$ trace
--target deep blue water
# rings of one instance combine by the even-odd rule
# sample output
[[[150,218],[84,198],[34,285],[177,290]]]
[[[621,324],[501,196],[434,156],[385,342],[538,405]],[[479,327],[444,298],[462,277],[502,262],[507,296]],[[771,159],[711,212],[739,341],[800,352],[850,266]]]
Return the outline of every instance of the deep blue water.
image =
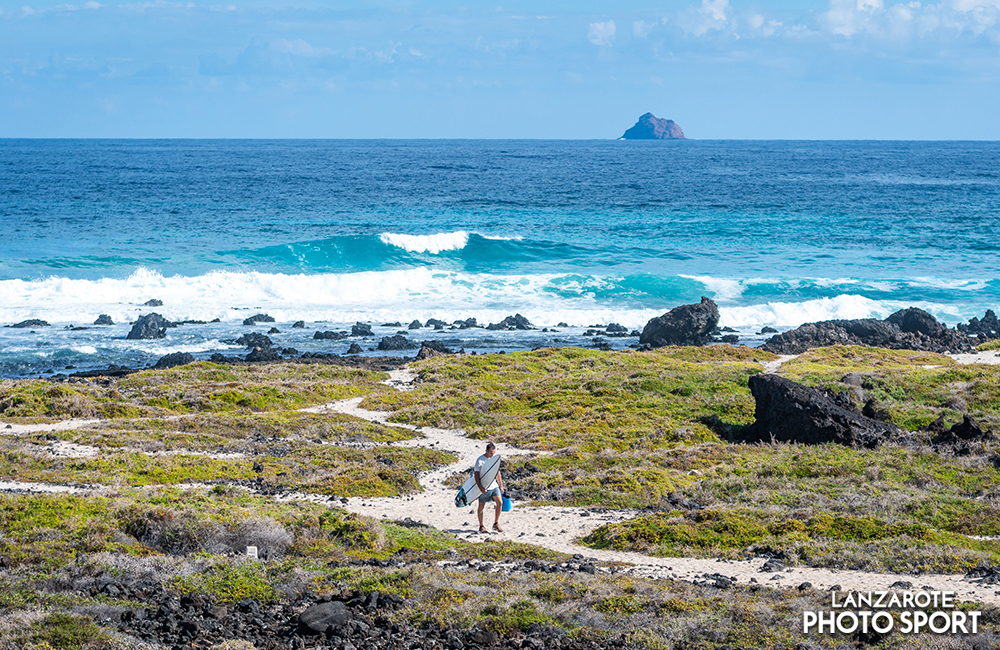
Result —
[[[556,334],[429,333],[470,349],[515,349],[551,343],[582,342],[583,326],[614,321],[638,329],[652,316],[706,294],[720,303],[723,321],[752,343],[761,326],[789,327],[824,318],[882,316],[911,305],[927,309],[951,324],[1000,306],[1000,143],[964,142],[525,141],[134,141],[0,140],[0,325],[40,317],[54,326],[34,331],[0,329],[0,376],[121,363],[145,363],[168,351],[187,350],[202,356],[228,348],[248,314],[264,311],[277,318],[283,346],[339,352],[347,345],[311,343],[311,332],[354,323],[477,317],[482,324],[518,311],[540,326],[569,323]],[[158,342],[125,342],[128,321],[151,310],[140,305],[151,297],[165,302],[157,311],[170,319],[222,320],[218,325],[180,327]],[[65,326],[90,324],[102,312],[114,317],[116,327],[71,331]],[[288,325],[299,318],[310,322],[305,330],[290,331]]]

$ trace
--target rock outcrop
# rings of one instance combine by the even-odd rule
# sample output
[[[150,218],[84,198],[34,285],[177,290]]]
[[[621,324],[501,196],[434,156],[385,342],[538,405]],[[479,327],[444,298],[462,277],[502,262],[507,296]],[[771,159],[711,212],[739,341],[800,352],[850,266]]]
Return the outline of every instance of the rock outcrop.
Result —
[[[958,324],[957,329],[961,332],[969,336],[975,336],[983,339],[990,340],[1000,338],[1000,322],[993,310],[988,309],[982,319],[975,317],[969,320],[968,324]]]
[[[653,139],[686,139],[681,127],[672,120],[659,118],[648,112],[639,118],[636,124],[625,132],[621,138],[626,140]]]
[[[748,442],[790,442],[806,444],[822,444],[832,442],[856,448],[874,448],[884,442],[903,439],[904,431],[894,425],[861,415],[846,393],[837,394],[808,387],[773,374],[758,374],[750,377],[748,384],[755,401],[755,422],[741,432],[739,438]]]
[[[811,348],[838,345],[859,345],[892,349],[905,349],[941,353],[968,352],[974,349],[976,341],[965,334],[948,328],[925,311],[915,308],[908,308],[895,313],[884,320],[872,319],[834,320],[808,323],[790,331],[771,337],[761,348],[775,354],[800,354]]]
[[[154,366],[157,369],[164,369],[184,365],[195,362],[195,358],[192,354],[185,352],[174,352],[166,355],[160,358]]]
[[[410,341],[403,336],[397,334],[392,336],[383,337],[378,344],[378,350],[388,351],[397,350],[412,349],[418,347],[414,343]]]
[[[719,320],[719,312],[716,303],[707,297],[702,297],[700,303],[679,306],[664,315],[651,319],[641,333],[639,343],[646,349],[661,347],[669,345],[703,345],[709,342]]]
[[[27,328],[42,327],[49,327],[50,325],[48,322],[40,319],[29,319],[14,324],[7,327],[23,329]]]
[[[516,329],[519,330],[531,330],[536,328],[522,315],[518,313],[513,316],[509,316],[498,323],[492,323],[488,325],[486,329],[491,331]]]
[[[947,429],[943,415],[924,428],[925,431],[936,434],[931,441],[931,446],[940,453],[946,451],[956,456],[967,456],[977,452],[984,453],[983,443],[995,441],[995,437],[992,433],[984,429],[968,415],[963,415],[963,421]]]
[[[114,325],[113,319],[109,315],[105,314],[100,314],[93,324],[96,325],[108,325],[106,326]]]
[[[326,331],[315,331],[313,338],[315,340],[339,340],[348,338],[348,334],[346,332]]]
[[[130,340],[155,339],[164,338],[166,335],[166,329],[174,325],[156,312],[140,317],[134,324],[126,338]]]
[[[240,336],[235,342],[240,345],[242,345],[251,350],[256,348],[269,349],[273,347],[273,341],[266,335],[255,332],[251,332]]]
[[[352,326],[351,337],[370,337],[375,336],[370,325],[362,322],[358,322]]]
[[[248,326],[253,326],[258,323],[271,323],[275,322],[275,319],[267,314],[259,313],[244,319],[243,325]]]

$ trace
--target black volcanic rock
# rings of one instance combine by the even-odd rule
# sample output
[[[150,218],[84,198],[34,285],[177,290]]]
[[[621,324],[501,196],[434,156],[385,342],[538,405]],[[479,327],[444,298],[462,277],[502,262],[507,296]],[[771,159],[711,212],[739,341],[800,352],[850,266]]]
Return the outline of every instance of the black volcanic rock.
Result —
[[[716,328],[719,318],[719,312],[716,303],[707,297],[702,297],[700,303],[679,306],[664,315],[651,319],[641,333],[639,343],[653,348],[671,345],[703,345],[710,341],[712,333]]]
[[[166,329],[174,325],[156,312],[140,317],[134,324],[126,338],[130,340],[151,339],[157,339],[166,337]]]
[[[247,318],[243,320],[243,325],[248,326],[252,326],[258,323],[270,323],[275,322],[274,318],[266,314],[259,313]]]
[[[266,335],[255,332],[251,332],[240,336],[235,342],[252,350],[255,348],[269,349],[273,347],[273,341]]]
[[[648,112],[639,118],[636,124],[625,132],[621,138],[626,140],[657,139],[686,139],[681,127],[672,120],[659,118]]]
[[[154,368],[161,369],[170,368],[195,362],[195,359],[192,354],[185,352],[174,352],[166,355],[160,358],[155,365]]]
[[[304,329],[305,325],[305,322],[301,320],[294,322],[291,327],[294,329]]]
[[[760,374],[749,377],[748,386],[755,399],[755,422],[744,430],[739,437],[745,441],[788,442],[807,444],[821,444],[832,442],[856,448],[874,448],[883,442],[900,439],[904,432],[894,425],[866,417],[859,412],[845,393],[839,395],[805,386],[776,375]]]
[[[162,300],[156,299],[151,299],[144,303],[143,302],[143,306],[152,307],[158,307],[163,306]]]
[[[414,343],[410,341],[403,336],[399,335],[392,335],[394,336],[383,337],[378,345],[378,349],[383,351],[390,350],[397,350],[412,349],[417,347]]]
[[[112,319],[109,315],[105,314],[100,314],[93,324],[96,325],[115,325]]]
[[[508,330],[512,329],[523,330],[531,330],[536,328],[522,315],[518,313],[513,316],[508,316],[498,323],[492,323],[487,326],[486,330]]]
[[[370,325],[361,322],[357,322],[352,328],[351,335],[349,336],[356,337],[367,337],[374,336],[373,332]]]
[[[967,352],[974,349],[976,341],[960,331],[949,329],[924,310],[909,308],[892,314],[883,321],[876,319],[832,320],[806,324],[768,339],[761,349],[778,354],[800,354],[811,348],[839,345],[859,345],[892,349],[905,349],[940,353],[953,352]]]
[[[270,347],[264,348],[260,347],[256,347],[244,358],[248,362],[276,361],[281,359],[279,352]]]
[[[349,348],[345,354],[359,354],[363,352],[363,350],[356,342],[352,342]]]
[[[18,328],[47,327],[51,326],[49,323],[43,320],[39,319],[29,319],[14,324],[7,327]]]
[[[338,340],[348,338],[347,332],[325,331],[315,331],[313,338],[315,340]]]
[[[970,336],[979,336],[980,338],[991,339],[1000,338],[1000,324],[993,310],[988,309],[982,319],[975,317],[969,320],[968,324],[958,324],[956,329]]]
[[[343,602],[333,601],[311,605],[298,616],[298,633],[305,635],[317,635],[326,633],[329,627],[339,629],[347,624],[352,619],[352,613]]]
[[[408,325],[408,329],[412,330],[415,329],[419,329],[423,326],[422,325],[419,320],[415,319]]]

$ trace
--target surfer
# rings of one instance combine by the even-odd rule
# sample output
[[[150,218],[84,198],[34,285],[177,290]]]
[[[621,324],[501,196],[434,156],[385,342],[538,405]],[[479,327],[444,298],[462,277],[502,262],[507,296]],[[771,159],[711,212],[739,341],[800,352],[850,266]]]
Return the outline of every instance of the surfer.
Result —
[[[495,445],[491,442],[486,445],[485,453],[477,458],[474,468],[474,474],[475,482],[482,494],[478,499],[479,503],[478,507],[479,533],[488,532],[483,523],[483,517],[485,506],[491,499],[495,504],[495,520],[493,526],[493,531],[504,532],[499,524],[502,507],[501,495],[503,491],[503,481],[499,469],[495,478],[487,488],[482,485],[480,472],[490,458],[496,454]]]

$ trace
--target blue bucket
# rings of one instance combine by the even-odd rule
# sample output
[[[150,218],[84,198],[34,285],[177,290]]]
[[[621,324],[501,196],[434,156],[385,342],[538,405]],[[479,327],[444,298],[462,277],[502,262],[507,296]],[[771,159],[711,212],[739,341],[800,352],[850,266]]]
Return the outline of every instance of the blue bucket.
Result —
[[[512,503],[510,499],[505,492],[502,496],[502,511],[505,512],[512,510]]]

